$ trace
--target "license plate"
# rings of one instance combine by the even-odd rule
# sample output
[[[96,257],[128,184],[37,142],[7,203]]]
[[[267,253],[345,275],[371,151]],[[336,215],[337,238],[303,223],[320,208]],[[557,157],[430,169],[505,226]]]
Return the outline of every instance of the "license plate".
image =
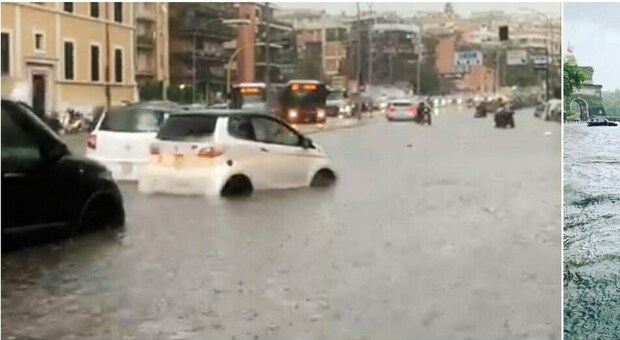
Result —
[[[122,163],[121,166],[121,171],[123,175],[125,175],[130,174],[133,170],[133,165],[129,163]]]
[[[174,164],[175,168],[179,168],[183,166],[184,160],[184,158],[182,154],[176,154],[178,155],[174,155]]]

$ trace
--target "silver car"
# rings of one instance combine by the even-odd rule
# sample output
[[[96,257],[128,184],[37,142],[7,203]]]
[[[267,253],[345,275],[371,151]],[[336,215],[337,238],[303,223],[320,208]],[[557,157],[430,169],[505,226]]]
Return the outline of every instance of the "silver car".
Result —
[[[416,106],[412,100],[406,99],[398,99],[389,101],[386,110],[386,117],[389,121],[398,120],[413,120],[416,118],[417,110]]]

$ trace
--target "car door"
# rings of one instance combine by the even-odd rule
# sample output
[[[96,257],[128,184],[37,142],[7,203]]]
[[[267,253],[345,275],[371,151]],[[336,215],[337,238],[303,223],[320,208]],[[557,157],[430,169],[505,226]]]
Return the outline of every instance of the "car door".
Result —
[[[45,147],[50,145],[42,145],[42,140],[36,137],[42,127],[31,123],[30,119],[37,119],[29,116],[16,105],[3,101],[2,106],[1,134],[2,176],[2,232],[49,227],[60,227],[66,225],[65,212],[60,206],[64,198],[59,187],[62,183],[53,174],[52,165],[46,157]]]
[[[270,156],[270,159],[274,161],[269,164],[269,170],[273,175],[273,183],[276,188],[289,188],[302,186],[306,185],[309,172],[311,170],[313,158],[310,149],[304,149],[301,145],[302,136],[286,125],[274,118],[262,116],[258,116],[252,118],[256,139]]]
[[[277,179],[272,170],[273,164],[277,161],[274,153],[270,152],[269,146],[262,142],[256,141],[252,120],[252,116],[247,114],[231,115],[228,119],[228,132],[230,136],[234,138],[234,142],[227,152],[229,154],[235,165],[236,170],[250,177],[254,187],[258,190],[272,188],[274,187],[274,183]]]

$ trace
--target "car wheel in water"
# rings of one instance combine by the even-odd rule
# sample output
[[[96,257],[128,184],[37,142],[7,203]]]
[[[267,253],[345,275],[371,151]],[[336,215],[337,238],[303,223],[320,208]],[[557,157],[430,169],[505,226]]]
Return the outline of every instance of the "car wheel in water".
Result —
[[[86,204],[77,223],[72,231],[73,235],[79,233],[89,230],[94,230],[108,228],[118,228],[123,226],[125,221],[124,210],[122,206],[111,197],[104,195],[94,197],[89,201]]]
[[[221,191],[221,197],[237,197],[250,196],[253,191],[253,186],[250,180],[247,176],[243,175],[234,175],[228,180],[224,186]]]
[[[310,186],[313,187],[329,187],[333,185],[336,180],[336,176],[335,176],[334,172],[328,169],[322,169],[317,172],[314,176],[311,182]]]

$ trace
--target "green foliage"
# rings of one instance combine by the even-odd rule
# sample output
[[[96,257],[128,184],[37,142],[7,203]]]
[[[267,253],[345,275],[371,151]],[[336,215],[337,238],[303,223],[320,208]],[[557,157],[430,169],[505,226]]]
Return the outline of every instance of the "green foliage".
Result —
[[[606,92],[602,94],[603,100],[603,106],[604,104],[606,114],[610,116],[620,116],[620,90],[617,90],[613,92]]]
[[[138,85],[139,95],[141,101],[162,100],[163,98],[162,93],[163,95],[163,89],[162,82],[156,81],[148,81]]]
[[[583,83],[586,78],[586,75],[577,65],[565,62],[563,68],[564,86],[563,90],[564,96],[568,96],[572,94],[576,90],[581,89]]]

